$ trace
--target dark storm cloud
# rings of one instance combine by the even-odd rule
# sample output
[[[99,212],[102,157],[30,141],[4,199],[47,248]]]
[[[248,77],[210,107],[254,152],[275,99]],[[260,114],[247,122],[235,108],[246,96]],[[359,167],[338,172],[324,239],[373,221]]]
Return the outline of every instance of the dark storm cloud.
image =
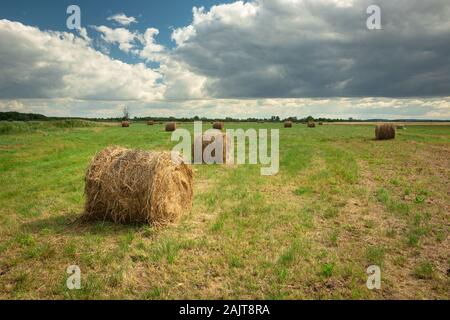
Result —
[[[332,0],[262,0],[247,3],[239,2],[233,4],[214,7],[209,11],[195,11],[193,26],[185,29],[186,37],[178,42],[179,46],[173,51],[176,57],[189,65],[194,72],[207,77],[206,89],[211,96],[224,98],[255,97],[314,97],[347,96],[351,97],[370,96],[402,97],[421,96],[449,96],[450,89],[450,2],[446,0],[419,1],[411,0],[390,1],[380,0],[375,2],[382,9],[382,30],[368,30],[366,26],[366,8],[374,2],[365,0],[346,1]]]

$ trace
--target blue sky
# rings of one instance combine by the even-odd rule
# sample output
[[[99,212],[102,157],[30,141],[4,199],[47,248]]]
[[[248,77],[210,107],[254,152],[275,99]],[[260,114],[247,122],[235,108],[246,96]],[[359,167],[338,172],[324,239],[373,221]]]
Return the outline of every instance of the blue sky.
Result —
[[[380,15],[380,29],[367,28],[367,8],[374,3],[370,0],[210,0],[50,1],[1,0],[0,5],[0,111],[36,112],[54,116],[116,117],[126,104],[134,115],[234,117],[307,116],[349,118],[390,118],[450,119],[450,2],[446,0],[377,1]],[[81,8],[81,30],[74,32],[66,29],[67,7],[74,4]]]
[[[66,20],[68,16],[65,11],[69,5],[77,5],[81,8],[82,18],[82,27],[88,27],[94,25],[118,26],[118,24],[106,19],[111,16],[118,13],[123,13],[128,16],[136,17],[138,23],[130,25],[130,29],[144,32],[149,26],[157,28],[160,32],[157,38],[158,42],[167,47],[173,47],[174,43],[170,38],[173,28],[189,25],[192,20],[192,7],[202,7],[209,8],[214,4],[232,2],[228,0],[221,1],[207,0],[132,0],[128,1],[120,0],[87,0],[83,1],[55,0],[24,1],[20,0],[1,0],[0,5],[0,17],[14,21],[19,21],[28,25],[37,26],[43,30],[53,30],[66,31]],[[122,53],[118,50],[112,50],[112,56],[127,62],[137,62],[133,57]]]

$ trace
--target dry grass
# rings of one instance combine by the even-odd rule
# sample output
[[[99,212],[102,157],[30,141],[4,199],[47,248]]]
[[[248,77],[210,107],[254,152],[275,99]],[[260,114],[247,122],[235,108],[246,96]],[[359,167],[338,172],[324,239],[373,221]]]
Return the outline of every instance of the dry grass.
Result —
[[[110,147],[98,153],[92,161],[87,171],[85,179],[86,183],[85,190],[86,201],[84,219],[111,220],[118,223],[148,223],[154,225],[163,225],[173,221],[180,216],[189,212],[192,204],[193,192],[192,184],[193,176],[192,169],[183,163],[179,164],[173,164],[169,151],[161,153],[131,150],[118,147]]]
[[[174,122],[168,122],[170,123],[166,123],[165,130],[167,132],[172,132],[176,130],[177,126],[178,125]]]
[[[219,130],[223,130],[224,128],[224,123],[222,122],[214,122],[212,128],[213,126],[213,129]]]
[[[375,129],[375,134],[376,140],[386,140],[395,139],[396,131],[394,125],[390,124],[380,124],[382,125],[377,125]]]
[[[203,155],[208,146],[214,147],[215,145],[220,150],[222,150],[222,155],[221,159],[216,163],[221,164],[226,164],[230,155],[230,144],[231,142],[228,136],[224,133],[218,131],[212,134],[204,134],[195,138],[194,142],[191,148],[192,162],[198,162],[203,164],[208,163],[203,157]],[[197,150],[202,153],[196,157],[196,145],[202,146]],[[215,159],[216,154],[214,149],[210,154],[213,159]]]

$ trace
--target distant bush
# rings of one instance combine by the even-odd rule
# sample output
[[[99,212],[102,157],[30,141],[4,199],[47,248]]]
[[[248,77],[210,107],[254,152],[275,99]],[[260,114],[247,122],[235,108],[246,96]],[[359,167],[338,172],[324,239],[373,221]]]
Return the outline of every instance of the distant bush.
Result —
[[[43,121],[47,120],[47,117],[43,115],[39,114],[34,114],[30,113],[26,114],[27,113],[11,112],[0,112],[0,121]]]
[[[29,133],[41,130],[42,131],[59,128],[77,128],[92,127],[101,126],[102,124],[89,121],[81,120],[71,119],[69,120],[43,121],[30,121],[26,122],[10,121],[0,121],[0,135],[11,134],[25,133]]]

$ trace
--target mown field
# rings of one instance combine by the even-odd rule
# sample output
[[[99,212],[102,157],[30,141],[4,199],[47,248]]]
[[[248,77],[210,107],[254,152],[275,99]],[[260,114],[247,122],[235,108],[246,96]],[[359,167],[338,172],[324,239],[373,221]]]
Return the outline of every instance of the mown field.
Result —
[[[82,223],[76,219],[83,213],[84,172],[94,154],[106,146],[114,145],[151,150],[169,150],[174,144],[161,125],[151,126],[136,123],[129,128],[106,126],[66,127],[62,125],[38,125],[34,128],[0,130],[0,299],[339,299],[450,299],[450,126],[409,126],[392,141],[374,141],[374,126],[325,125],[312,129],[297,124],[291,129],[284,129],[281,124],[227,124],[227,128],[280,128],[280,174],[272,177],[260,176],[259,166],[195,166],[195,196],[193,210],[176,223],[163,229],[134,225],[115,225],[106,222]],[[382,272],[382,289],[371,291],[366,288],[366,267],[379,264]],[[78,264],[82,273],[82,289],[70,291],[66,287],[66,267]]]

